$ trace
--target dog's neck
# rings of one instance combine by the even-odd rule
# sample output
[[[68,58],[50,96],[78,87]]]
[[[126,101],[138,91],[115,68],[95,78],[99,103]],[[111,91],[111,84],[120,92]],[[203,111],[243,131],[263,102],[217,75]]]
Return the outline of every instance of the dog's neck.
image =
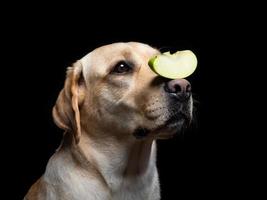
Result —
[[[77,155],[74,157],[81,159],[79,163],[86,163],[91,166],[84,165],[81,167],[91,169],[93,165],[93,167],[103,178],[108,187],[115,189],[119,187],[123,182],[123,180],[128,179],[139,181],[138,178],[152,177],[156,170],[156,142],[152,139],[145,139],[139,140],[134,138],[130,138],[122,141],[111,137],[107,138],[103,138],[100,140],[95,140],[91,138],[86,133],[82,135],[80,141],[78,145],[73,142],[71,143],[71,147]]]

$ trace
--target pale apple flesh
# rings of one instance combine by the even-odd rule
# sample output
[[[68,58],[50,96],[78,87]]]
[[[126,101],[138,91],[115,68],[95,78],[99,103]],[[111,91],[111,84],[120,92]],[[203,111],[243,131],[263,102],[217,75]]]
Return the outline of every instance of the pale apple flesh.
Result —
[[[185,51],[178,51],[174,54],[170,54],[170,52],[166,52],[162,54],[156,56],[150,59],[148,64],[153,71],[159,75],[170,79],[178,79],[185,78],[191,75],[195,70],[197,66],[197,59],[195,55],[192,51],[188,50],[183,50]]]

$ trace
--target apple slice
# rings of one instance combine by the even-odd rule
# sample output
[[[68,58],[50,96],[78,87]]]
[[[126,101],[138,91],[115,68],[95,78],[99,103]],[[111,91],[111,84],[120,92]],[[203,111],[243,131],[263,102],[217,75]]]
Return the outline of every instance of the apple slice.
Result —
[[[161,76],[172,79],[179,79],[187,77],[192,74],[195,70],[197,66],[197,59],[195,55],[192,51],[188,50],[183,50],[185,51],[178,51],[174,54],[170,54],[170,52],[166,52],[164,53],[151,58],[148,63],[151,69],[156,73]]]

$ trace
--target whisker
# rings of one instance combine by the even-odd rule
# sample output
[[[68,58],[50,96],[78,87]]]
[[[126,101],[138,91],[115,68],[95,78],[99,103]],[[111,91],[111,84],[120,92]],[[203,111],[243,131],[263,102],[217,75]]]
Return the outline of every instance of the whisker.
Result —
[[[193,103],[194,104],[200,104],[199,98],[198,94],[194,93],[192,93]]]

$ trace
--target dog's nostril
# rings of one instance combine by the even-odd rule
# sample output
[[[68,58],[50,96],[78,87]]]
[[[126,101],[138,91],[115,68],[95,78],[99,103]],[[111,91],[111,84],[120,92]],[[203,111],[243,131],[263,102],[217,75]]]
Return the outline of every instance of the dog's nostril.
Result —
[[[174,86],[175,90],[175,93],[181,92],[182,89],[180,85],[176,85]]]

